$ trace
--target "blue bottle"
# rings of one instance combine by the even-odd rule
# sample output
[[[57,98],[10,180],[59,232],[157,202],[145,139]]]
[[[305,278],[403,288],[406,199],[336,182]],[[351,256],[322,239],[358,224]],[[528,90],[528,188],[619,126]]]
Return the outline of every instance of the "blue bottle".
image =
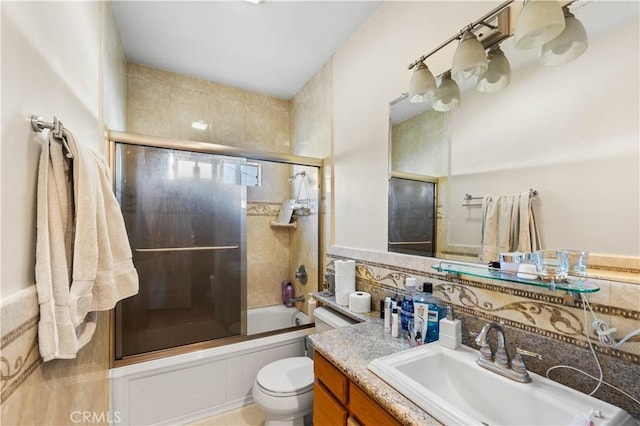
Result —
[[[401,333],[404,337],[409,335],[409,321],[413,320],[414,312],[413,301],[413,297],[416,291],[417,282],[415,278],[409,277],[405,281],[405,291],[402,299],[400,316],[401,322]]]
[[[423,336],[424,342],[427,343],[433,342],[439,340],[439,322],[443,314],[443,305],[440,300],[432,294],[433,287],[432,283],[423,283],[423,291],[425,294],[425,299],[428,304],[427,313],[427,329],[426,336]]]

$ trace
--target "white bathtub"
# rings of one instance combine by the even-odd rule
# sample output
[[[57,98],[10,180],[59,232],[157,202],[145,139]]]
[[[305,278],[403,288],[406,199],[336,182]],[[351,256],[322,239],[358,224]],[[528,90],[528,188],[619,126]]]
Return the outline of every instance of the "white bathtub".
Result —
[[[109,370],[111,412],[124,424],[144,425],[151,424],[184,424],[252,403],[251,389],[258,371],[265,365],[277,359],[305,355],[304,342],[305,336],[314,330],[310,328],[255,339],[239,343],[164,358],[116,368]],[[248,335],[297,325],[296,321],[308,321],[306,315],[296,309],[282,306],[263,307],[247,311],[247,320]]]
[[[288,308],[283,305],[274,305],[265,307],[250,309],[247,312],[247,334],[251,335],[264,332],[286,328],[310,323],[309,322],[308,316],[295,308]]]

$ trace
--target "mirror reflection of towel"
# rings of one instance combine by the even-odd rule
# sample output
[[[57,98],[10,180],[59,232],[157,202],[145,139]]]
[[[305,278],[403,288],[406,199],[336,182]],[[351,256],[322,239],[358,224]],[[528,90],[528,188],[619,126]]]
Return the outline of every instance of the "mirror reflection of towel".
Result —
[[[531,199],[529,191],[516,194],[504,195],[484,195],[482,203],[483,214],[482,227],[482,239],[481,258],[482,262],[499,261],[499,252],[512,252],[516,251],[528,253],[540,250],[540,239],[533,211]]]

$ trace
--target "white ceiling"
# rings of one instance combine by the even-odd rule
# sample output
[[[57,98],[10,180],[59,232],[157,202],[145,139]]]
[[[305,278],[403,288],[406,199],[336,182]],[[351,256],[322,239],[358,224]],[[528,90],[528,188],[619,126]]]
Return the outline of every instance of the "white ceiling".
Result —
[[[113,1],[112,6],[122,39],[128,61],[285,99],[291,99],[302,87],[381,4],[377,1],[266,1],[257,5],[241,0],[228,1]]]

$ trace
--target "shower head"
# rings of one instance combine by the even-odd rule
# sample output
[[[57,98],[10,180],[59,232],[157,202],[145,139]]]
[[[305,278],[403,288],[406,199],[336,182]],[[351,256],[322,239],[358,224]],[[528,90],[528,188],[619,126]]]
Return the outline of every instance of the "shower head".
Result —
[[[298,176],[306,176],[306,172],[305,171],[301,171],[288,178],[288,181],[292,183],[295,181]]]

